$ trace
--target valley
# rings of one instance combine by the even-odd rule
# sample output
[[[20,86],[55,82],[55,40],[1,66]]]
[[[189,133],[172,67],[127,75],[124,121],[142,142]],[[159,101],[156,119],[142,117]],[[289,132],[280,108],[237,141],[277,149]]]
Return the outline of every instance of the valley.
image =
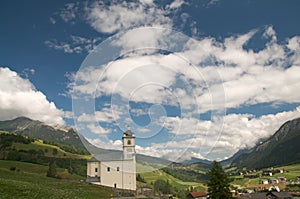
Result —
[[[18,120],[18,125],[14,127],[15,121],[4,123],[10,127],[11,132],[1,129],[0,134],[0,191],[7,197],[12,195],[16,198],[39,198],[42,196],[54,198],[60,198],[61,194],[69,198],[87,198],[108,198],[118,195],[113,189],[89,184],[85,182],[86,176],[86,161],[92,157],[80,144],[76,146],[61,142],[57,142],[54,140],[44,140],[42,135],[39,138],[28,136],[31,135],[26,129],[26,134],[20,131],[20,120]],[[276,133],[267,140],[254,148],[240,153],[225,161],[221,162],[230,181],[231,189],[235,193],[245,193],[253,191],[262,191],[268,189],[273,186],[277,186],[282,190],[287,190],[300,191],[300,164],[294,157],[298,157],[299,151],[297,147],[299,131],[299,118],[283,125]],[[203,191],[207,191],[207,182],[208,178],[207,173],[210,168],[210,161],[195,160],[189,162],[177,163],[153,157],[137,154],[137,187],[142,188],[154,189],[156,181],[164,181],[169,188],[169,191],[179,198],[184,198],[189,192]],[[269,157],[274,160],[273,150],[280,154],[287,149],[289,150],[290,155],[281,155],[287,157],[283,159],[278,158],[274,164],[264,167]],[[55,161],[56,169],[56,178],[51,178],[46,176],[51,161]],[[257,159],[255,164],[248,162],[256,156],[261,157]],[[96,148],[93,150],[104,152],[107,150]],[[284,147],[286,141],[290,146]],[[259,163],[260,158],[265,160]],[[292,146],[296,151],[290,150]],[[265,175],[267,171],[272,174]],[[28,126],[35,128],[33,124]],[[261,152],[259,155],[257,151]]]

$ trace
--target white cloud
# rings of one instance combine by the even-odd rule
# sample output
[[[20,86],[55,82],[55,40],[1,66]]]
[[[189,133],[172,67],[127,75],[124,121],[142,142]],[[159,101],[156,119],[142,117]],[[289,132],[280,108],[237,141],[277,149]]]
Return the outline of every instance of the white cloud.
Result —
[[[140,3],[145,4],[151,4],[149,5],[153,4],[153,0],[139,0]]]
[[[300,36],[296,36],[288,40],[288,44],[287,46],[293,53],[290,58],[292,63],[299,65],[300,65]]]
[[[100,126],[101,125],[96,125],[93,123],[89,124],[87,126],[92,133],[99,135],[106,135],[110,133],[111,133],[111,129],[106,129]]]
[[[60,9],[59,13],[58,13],[61,18],[64,22],[72,22],[76,17],[76,15],[79,9],[79,4],[78,2],[76,3],[68,3],[63,7],[65,8]]]
[[[189,153],[200,157],[219,153],[224,157],[229,156],[240,149],[253,146],[259,139],[268,137],[285,121],[300,116],[299,107],[295,110],[258,117],[248,114],[229,114],[224,117],[224,125],[221,118],[216,117],[209,121],[198,120],[195,115],[215,110],[221,111],[225,108],[237,109],[246,105],[255,105],[263,103],[274,104],[299,103],[300,73],[299,58],[300,50],[298,37],[288,38],[285,43],[278,43],[275,30],[268,26],[262,36],[266,46],[258,51],[247,47],[248,42],[260,32],[254,29],[247,33],[229,37],[221,41],[215,38],[207,37],[200,40],[191,39],[186,43],[184,50],[178,52],[160,53],[156,51],[144,52],[134,52],[126,54],[126,52],[147,46],[162,49],[170,43],[164,42],[168,34],[160,28],[152,32],[142,28],[130,30],[119,38],[114,44],[122,48],[125,55],[116,60],[97,67],[93,66],[87,67],[76,74],[79,84],[70,85],[72,93],[94,95],[98,97],[110,95],[119,96],[122,100],[155,104],[173,105],[181,110],[181,117],[162,117],[166,127],[175,137],[172,141],[161,143],[154,143],[148,147],[137,146],[138,151],[149,155],[162,156],[174,159],[173,154],[188,147],[192,149]],[[94,21],[100,32],[111,33],[120,29],[131,27],[131,21],[118,21],[110,27],[101,26],[104,21]],[[103,9],[105,14],[122,10],[134,5],[125,4],[119,5],[112,4],[109,8],[98,5],[97,12]],[[118,120],[128,121],[127,114],[120,114]],[[116,121],[106,116],[100,116],[107,121]],[[133,113],[143,114],[142,112],[133,110]],[[145,129],[140,128],[143,132],[147,133]]]
[[[61,50],[66,53],[80,53],[84,50],[79,46],[75,46],[77,47],[70,46],[72,45],[64,42],[59,42],[55,39],[51,40],[49,40],[45,41],[45,44],[50,48],[52,48],[56,50]]]
[[[68,119],[72,119],[74,116],[73,112],[71,111],[64,111],[64,118]]]
[[[56,20],[52,17],[50,17],[49,20],[50,23],[54,25],[55,23],[56,25]]]
[[[206,1],[203,5],[204,7],[209,8],[213,6],[218,5],[220,2],[220,0],[210,0]]]
[[[100,148],[105,149],[122,150],[122,142],[121,140],[117,140],[113,141],[112,140],[106,141],[105,142],[98,138],[94,139],[87,139],[88,141],[89,142],[94,145]]]
[[[167,9],[175,9],[180,8],[184,3],[185,5],[185,0],[175,0],[172,2],[168,5],[167,4]]]
[[[268,26],[265,31],[263,35],[265,38],[271,38],[273,42],[276,42],[277,40],[276,33],[272,26]]]
[[[108,63],[106,67],[101,68],[91,67],[77,73],[77,78],[83,83],[71,88],[73,93],[82,93],[93,94],[97,87],[97,96],[109,94],[119,94],[125,99],[131,98],[135,102],[162,103],[176,105],[181,105],[185,109],[195,108],[195,105],[199,105],[199,109],[195,109],[199,114],[213,109],[215,110],[225,108],[236,108],[246,104],[271,103],[295,103],[300,102],[300,95],[297,90],[300,86],[299,80],[300,68],[297,64],[286,67],[284,62],[273,60],[283,60],[284,57],[286,62],[293,63],[293,59],[289,60],[288,52],[284,49],[288,47],[272,42],[267,44],[265,49],[257,52],[251,50],[245,50],[243,46],[252,38],[256,31],[250,31],[249,33],[225,39],[223,43],[218,42],[214,39],[210,38],[205,38],[199,41],[195,40],[187,44],[187,49],[183,52],[165,55],[157,54],[133,55]],[[214,65],[210,64],[202,66],[202,63],[206,63],[208,58],[212,58],[221,64]],[[193,69],[185,59],[189,60],[193,63],[199,63],[200,66]],[[296,49],[296,41],[293,40],[288,44],[291,49]],[[134,45],[129,47],[124,41],[120,45],[127,46],[126,48],[134,48]],[[153,43],[158,37],[148,36],[153,39]],[[178,81],[184,86],[178,88]],[[137,41],[140,40],[132,35],[130,36]],[[187,91],[188,86],[192,88],[192,91]],[[293,51],[295,55],[299,55],[298,51]],[[123,39],[131,44],[130,39]],[[225,93],[225,98],[220,95],[221,93]],[[181,75],[183,79],[178,76]]]
[[[85,52],[91,52],[96,46],[100,41],[100,38],[97,38],[91,39],[79,36],[71,35],[70,37],[70,41],[66,42],[62,42],[55,40],[57,39],[48,40],[44,42],[49,48],[52,48],[56,50],[60,50],[64,52],[65,53],[77,53],[77,54]]]
[[[114,45],[122,47],[124,49],[124,53],[128,53],[132,50],[136,50],[142,48],[148,47],[147,51],[149,54],[156,51],[151,51],[151,48],[159,47],[163,49],[165,49],[162,47],[168,47],[166,46],[170,44],[165,43],[167,37],[170,37],[170,29],[167,29],[159,27],[151,28],[153,27],[148,27],[144,28],[138,28],[129,30],[119,38],[113,43]]]
[[[289,120],[300,117],[300,106],[291,111],[286,111],[273,114],[264,115],[257,118],[250,114],[230,114],[225,116],[223,123],[218,117],[211,121],[200,120],[192,118],[164,117],[165,127],[176,136],[167,142],[157,143],[152,143],[148,146],[143,146],[137,145],[136,148],[137,153],[158,157],[162,157],[172,161],[183,161],[195,157],[205,159],[214,159],[218,158],[220,160],[229,157],[239,150],[241,149],[253,147],[257,142],[263,138],[267,138],[273,134],[283,123]],[[109,140],[108,142],[101,141],[101,139],[88,139],[89,141],[99,147],[109,149],[121,149],[121,142]],[[90,129],[99,135],[105,135],[109,134],[108,130],[99,126],[91,125],[89,127]],[[222,128],[218,128],[220,124]]]
[[[300,36],[296,36],[288,40],[288,45],[287,45],[289,49],[290,49],[294,51],[299,52],[300,50]]]
[[[112,122],[117,120],[121,117],[122,113],[118,108],[117,108],[116,107],[112,109],[108,108],[104,108],[100,111],[95,111],[95,113],[93,115],[84,113],[77,118],[77,121],[80,122],[101,122],[112,123]]]
[[[218,126],[221,121],[217,119],[209,121],[198,120],[194,118],[177,118],[172,117],[162,118],[165,122],[165,127],[167,127],[169,131],[177,135],[175,139],[166,143],[153,144],[152,147],[156,149],[172,149],[185,150],[188,148],[194,151],[198,149],[198,154],[202,156],[207,156],[209,157],[219,153],[222,151],[226,151],[226,156],[230,156],[241,149],[253,147],[260,139],[270,137],[284,123],[289,120],[300,117],[300,106],[291,111],[286,111],[275,114],[268,114],[257,118],[250,114],[229,114],[224,117],[224,122],[220,125],[223,127],[219,130]],[[190,136],[186,135],[190,134]]]
[[[25,79],[29,79],[27,78],[31,75],[34,75],[35,74],[35,70],[32,68],[25,68],[20,75],[21,76],[25,78]]]
[[[34,86],[28,79],[24,79],[20,77],[17,73],[13,71],[8,68],[0,68],[0,120],[6,120],[15,118],[20,116],[24,116],[28,117],[32,119],[39,120],[48,124],[58,124],[63,125],[64,123],[63,116],[64,112],[56,107],[54,103],[47,100],[45,95],[41,92],[36,90]]]
[[[149,110],[144,109],[140,108],[131,108],[130,111],[130,113],[137,117],[139,116],[146,115],[147,115]]]
[[[117,31],[124,30],[135,27],[146,26],[160,26],[162,25],[170,27],[171,21],[166,15],[167,13],[163,10],[159,8],[154,4],[151,3],[151,1],[143,1],[143,3],[133,2],[125,2],[127,1],[119,2],[114,1],[107,5],[101,2],[95,2],[91,5],[86,8],[87,19],[91,26],[96,30],[103,33],[113,33]]]

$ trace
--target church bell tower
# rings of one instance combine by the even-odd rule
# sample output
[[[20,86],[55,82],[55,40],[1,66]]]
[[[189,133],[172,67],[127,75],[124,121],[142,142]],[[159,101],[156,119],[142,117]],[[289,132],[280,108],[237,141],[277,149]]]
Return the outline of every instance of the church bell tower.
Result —
[[[131,131],[129,126],[128,125],[126,133],[125,131],[122,138],[123,142],[123,159],[126,160],[135,160],[135,137],[133,132]]]

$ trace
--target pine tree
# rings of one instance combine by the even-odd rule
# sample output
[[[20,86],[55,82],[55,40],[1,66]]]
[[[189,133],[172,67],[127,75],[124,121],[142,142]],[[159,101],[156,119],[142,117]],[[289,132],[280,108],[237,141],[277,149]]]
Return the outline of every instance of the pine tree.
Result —
[[[224,171],[222,167],[219,162],[214,161],[210,170],[208,173],[209,178],[208,185],[208,190],[209,198],[214,199],[230,199],[232,198],[229,187],[229,181],[227,176]]]
[[[56,169],[56,165],[54,160],[52,158],[49,164],[49,167],[47,173],[47,177],[51,177],[56,178],[57,176]]]

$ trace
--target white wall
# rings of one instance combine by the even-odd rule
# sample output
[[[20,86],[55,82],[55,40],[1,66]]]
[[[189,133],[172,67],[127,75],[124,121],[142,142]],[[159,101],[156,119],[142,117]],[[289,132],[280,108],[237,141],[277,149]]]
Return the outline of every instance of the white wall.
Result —
[[[100,162],[88,162],[87,165],[87,176],[95,177],[96,176],[100,176],[100,172],[101,168]],[[95,169],[96,167],[98,171],[96,173]]]
[[[123,189],[136,190],[136,179],[135,166],[136,166],[134,161],[110,161],[108,162],[101,162],[101,184],[105,186],[114,187],[116,183],[116,188]],[[117,167],[119,167],[119,171],[117,171]],[[110,169],[110,171],[108,171],[108,166]]]

